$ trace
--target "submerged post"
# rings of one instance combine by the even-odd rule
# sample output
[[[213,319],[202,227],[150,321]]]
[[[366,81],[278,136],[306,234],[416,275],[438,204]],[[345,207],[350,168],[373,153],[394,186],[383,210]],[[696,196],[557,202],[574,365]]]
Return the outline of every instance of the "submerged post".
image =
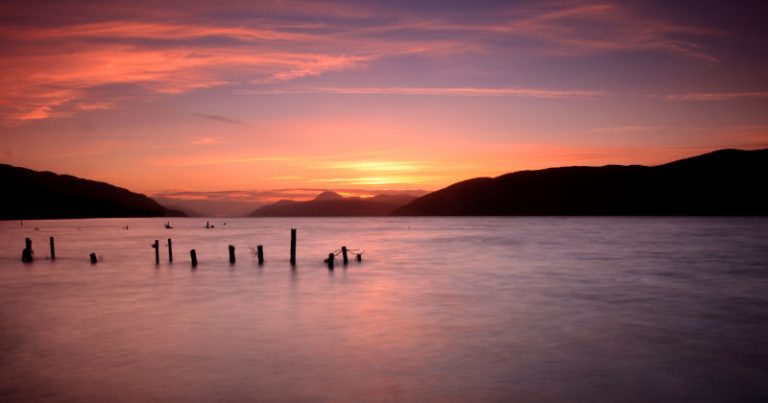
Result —
[[[153,245],[152,246],[155,250],[155,256],[156,264],[159,264],[159,241],[157,240],[155,240]]]
[[[291,235],[290,254],[290,263],[295,266],[296,260],[296,229],[292,227],[291,231]]]
[[[96,264],[97,262],[97,257],[95,253],[91,253],[90,256],[90,260],[91,264]]]
[[[235,262],[235,248],[233,245],[229,245],[228,247],[229,253],[229,260],[230,264],[234,264]]]
[[[168,241],[168,246],[169,262],[172,262],[173,260],[172,247],[172,239],[169,238]]]
[[[50,248],[50,258],[51,260],[55,260],[55,251],[54,238],[52,235],[50,238],[49,236]]]
[[[334,260],[335,256],[334,253],[329,253],[327,261],[328,266],[329,270],[332,270],[334,267]]]
[[[263,246],[262,245],[258,245],[257,248],[257,255],[259,265],[264,263]]]
[[[348,264],[348,259],[347,248],[346,246],[342,246],[341,251],[342,249],[343,264],[346,265]]]
[[[191,249],[190,252],[191,263],[193,267],[196,267],[197,265],[197,258],[196,251],[195,249]]]
[[[25,248],[22,253],[22,262],[23,262],[27,263],[32,262],[32,254],[31,239],[29,238],[25,238]]]

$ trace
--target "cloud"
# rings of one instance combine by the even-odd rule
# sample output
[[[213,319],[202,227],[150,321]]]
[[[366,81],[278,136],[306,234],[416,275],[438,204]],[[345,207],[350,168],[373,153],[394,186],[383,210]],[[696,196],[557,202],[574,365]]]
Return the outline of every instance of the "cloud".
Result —
[[[726,101],[748,99],[763,99],[768,98],[768,91],[756,91],[754,92],[725,92],[703,93],[694,93],[671,95],[666,96],[665,99],[672,101]]]
[[[539,47],[544,51],[565,55],[622,51],[647,51],[671,54],[686,58],[710,63],[717,62],[717,57],[707,51],[698,43],[691,39],[719,35],[718,32],[700,27],[672,22],[648,16],[637,10],[625,5],[602,3],[561,1],[538,4],[532,7],[511,6],[498,18],[475,24],[428,21],[419,25],[423,30],[473,32],[494,38],[527,38],[536,40]]]
[[[307,88],[292,88],[261,90],[261,93],[275,93],[290,94],[315,93],[381,95],[448,96],[496,97],[558,98],[581,98],[605,96],[605,92],[582,90],[555,90],[531,88],[512,88],[508,87],[496,88],[454,87],[309,87]]]
[[[133,97],[181,94],[202,89],[252,82],[283,82],[326,73],[356,68],[371,57],[364,56],[328,54],[298,50],[285,50],[277,45],[254,44],[250,46],[176,43],[169,45],[147,41],[143,43],[125,43],[112,37],[99,37],[105,29],[78,31],[78,27],[70,27],[77,32],[77,39],[64,35],[58,38],[56,31],[45,31],[46,39],[39,38],[44,33],[33,31],[29,38],[17,32],[17,36],[26,40],[26,47],[19,47],[13,58],[7,58],[0,70],[0,118],[19,120],[32,120],[71,116],[78,112],[109,108],[122,99],[128,98],[123,91],[126,86],[134,86]],[[166,36],[168,30],[173,32],[173,37],[188,35],[199,35],[196,31],[162,29],[155,26],[154,30]],[[89,36],[95,42],[83,47],[80,37]],[[109,92],[104,88],[121,86],[121,90]],[[223,30],[217,32],[223,35],[231,32]]]
[[[369,4],[325,3],[298,1],[264,3],[256,16],[248,2],[235,2],[215,8],[200,0],[183,7],[161,7],[150,15],[138,4],[109,8],[88,2],[76,18],[57,18],[62,11],[53,4],[21,14],[35,23],[1,26],[0,34],[4,39],[4,57],[0,72],[0,119],[18,122],[70,116],[78,113],[111,108],[129,99],[166,96],[226,86],[263,93],[289,93],[291,82],[336,72],[348,72],[368,68],[389,59],[405,55],[439,59],[447,63],[468,55],[480,61],[502,55],[536,53],[561,57],[598,53],[636,51],[664,53],[695,61],[716,62],[718,58],[702,46],[700,40],[720,33],[698,27],[663,20],[622,4],[559,1],[474,10],[468,13],[408,13],[392,7],[387,11]],[[516,96],[542,98],[588,97],[601,95],[595,92],[551,89],[448,87],[338,87],[315,88],[318,92],[422,95],[487,96]],[[118,86],[135,88],[130,97],[121,91],[104,91]]]
[[[213,137],[205,137],[201,138],[197,138],[192,140],[192,144],[197,145],[208,145],[219,144],[221,143],[221,139]]]
[[[201,113],[195,113],[194,116],[201,118],[230,124],[235,125],[244,125],[244,122],[234,119],[218,115],[207,114]],[[200,143],[196,143],[192,142],[195,144],[202,144]],[[210,144],[209,142],[205,144]]]

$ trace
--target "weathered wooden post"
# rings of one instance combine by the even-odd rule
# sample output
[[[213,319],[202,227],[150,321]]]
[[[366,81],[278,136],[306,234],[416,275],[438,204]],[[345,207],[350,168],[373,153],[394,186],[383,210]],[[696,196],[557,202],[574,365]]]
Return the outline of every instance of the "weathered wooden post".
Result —
[[[155,240],[153,245],[152,246],[155,250],[155,256],[156,264],[159,264],[159,241],[157,240]]]
[[[196,267],[197,265],[197,258],[196,251],[195,249],[191,249],[190,252],[191,263],[193,267]]]
[[[234,264],[235,262],[235,248],[233,245],[229,245],[228,247],[229,253],[229,260],[230,264]]]
[[[49,236],[50,248],[50,258],[51,260],[55,260],[55,251],[54,238],[52,235],[50,238]]]
[[[91,264],[96,264],[97,262],[97,257],[95,253],[91,253],[90,256],[90,260]]]
[[[346,265],[348,264],[348,259],[347,248],[346,246],[342,246],[341,251],[342,249],[343,264]]]
[[[291,235],[290,254],[290,263],[295,266],[296,260],[296,229],[292,227],[291,231]]]
[[[168,242],[168,246],[169,262],[172,262],[173,260],[172,245],[172,241],[169,237]]]
[[[22,262],[28,263],[32,262],[32,254],[31,239],[29,238],[25,238],[25,248],[22,253]]]
[[[257,255],[259,265],[264,263],[263,246],[262,245],[258,245],[257,248]]]
[[[334,253],[329,253],[329,255],[327,261],[328,266],[329,270],[333,270],[334,266],[334,260],[335,256]]]
[[[357,252],[356,257],[357,262],[361,262],[362,260],[362,253],[358,253]]]

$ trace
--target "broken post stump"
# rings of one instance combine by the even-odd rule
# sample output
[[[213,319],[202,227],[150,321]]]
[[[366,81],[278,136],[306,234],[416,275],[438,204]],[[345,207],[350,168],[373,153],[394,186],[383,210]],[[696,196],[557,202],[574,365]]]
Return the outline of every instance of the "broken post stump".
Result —
[[[295,266],[296,260],[296,229],[292,227],[291,232],[290,254],[290,263]]]
[[[361,262],[362,260],[362,255],[361,253],[357,253],[356,256],[356,260],[357,262]]]
[[[334,253],[329,253],[327,261],[327,263],[329,270],[332,270],[334,267],[334,261],[335,257]]]
[[[229,260],[230,264],[234,264],[235,262],[235,248],[233,245],[229,245],[228,247],[229,255]]]
[[[157,240],[155,240],[152,246],[155,250],[155,258],[156,264],[159,264],[159,241]]]
[[[262,245],[258,245],[257,248],[257,255],[259,265],[264,263],[263,246]]]
[[[90,256],[90,260],[91,264],[96,264],[97,262],[97,257],[95,253],[91,253]]]
[[[169,262],[172,262],[173,260],[172,247],[172,239],[169,238],[168,241],[168,254]]]
[[[196,251],[195,249],[191,249],[190,252],[191,263],[193,267],[196,267],[197,265],[197,258]]]
[[[347,248],[346,246],[342,246],[341,248],[343,260],[343,264],[346,265],[348,264],[348,259]]]
[[[31,245],[32,243],[30,238],[25,238],[25,247],[22,253],[22,262],[28,263],[32,262],[32,247]]]
[[[50,236],[52,237],[49,237],[50,247],[50,258],[51,260],[55,260],[55,252],[54,237]]]

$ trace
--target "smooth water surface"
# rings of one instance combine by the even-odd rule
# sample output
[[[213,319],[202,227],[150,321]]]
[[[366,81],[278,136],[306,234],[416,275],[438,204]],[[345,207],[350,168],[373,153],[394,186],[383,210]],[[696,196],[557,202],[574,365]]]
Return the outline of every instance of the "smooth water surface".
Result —
[[[174,229],[163,229],[164,219],[99,219],[0,223],[0,401],[160,402],[247,401],[453,401],[590,402],[767,401],[768,389],[768,218],[485,218],[353,218],[242,219],[216,220],[214,229],[204,229],[205,218],[171,219]],[[341,245],[365,250],[363,262],[328,270],[322,260]],[[298,227],[298,261],[294,270],[288,263],[290,227]],[[29,265],[19,262],[25,237],[32,237],[35,261]],[[263,243],[267,262],[260,267],[249,249]],[[48,236],[55,236],[57,260],[48,260]],[[161,240],[161,264],[155,265],[152,241]],[[167,263],[166,238],[173,238],[174,263]],[[227,263],[228,244],[236,245],[237,264]],[[197,249],[199,265],[192,270],[188,250]],[[96,266],[87,261],[92,251],[100,257]]]

